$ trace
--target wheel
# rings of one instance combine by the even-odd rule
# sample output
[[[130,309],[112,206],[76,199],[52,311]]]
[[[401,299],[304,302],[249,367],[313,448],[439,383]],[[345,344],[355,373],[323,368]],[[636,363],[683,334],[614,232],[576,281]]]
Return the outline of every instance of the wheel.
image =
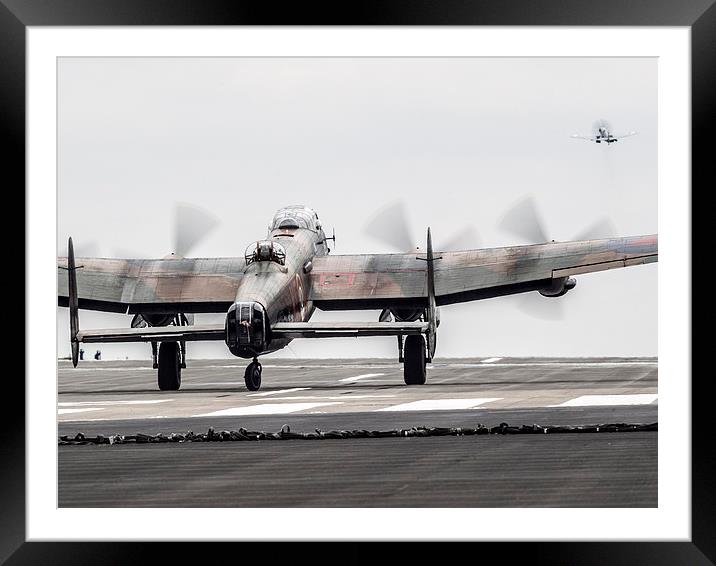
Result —
[[[250,363],[247,367],[245,371],[245,382],[247,389],[251,391],[256,391],[260,389],[261,383],[261,378],[262,368],[260,363],[254,361]]]
[[[181,370],[180,363],[179,346],[177,342],[163,342],[159,345],[158,364],[158,385],[160,390],[179,390],[181,382]]]
[[[410,335],[406,337],[404,351],[404,380],[407,385],[417,385],[424,384],[426,380],[425,343],[423,335]]]

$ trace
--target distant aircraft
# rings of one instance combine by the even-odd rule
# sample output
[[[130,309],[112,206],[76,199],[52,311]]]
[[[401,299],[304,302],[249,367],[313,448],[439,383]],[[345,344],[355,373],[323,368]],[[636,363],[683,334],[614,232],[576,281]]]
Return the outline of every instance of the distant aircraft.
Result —
[[[408,386],[426,382],[426,364],[434,357],[440,306],[533,291],[547,297],[561,297],[576,286],[574,275],[655,262],[658,258],[658,235],[586,240],[458,251],[433,251],[430,228],[425,251],[385,254],[329,255],[328,240],[314,209],[303,206],[288,206],[276,212],[266,237],[249,245],[242,257],[188,259],[178,254],[159,259],[74,258],[72,238],[68,239],[68,256],[58,258],[58,305],[70,308],[70,335],[73,365],[77,365],[80,343],[123,342],[151,342],[160,390],[179,390],[182,368],[186,367],[186,341],[223,340],[233,355],[251,360],[244,374],[247,389],[259,390],[262,369],[257,357],[284,348],[295,338],[397,336],[399,362],[404,362],[404,381]],[[136,315],[130,328],[79,330],[78,308]],[[381,309],[376,322],[308,322],[315,309],[330,310]],[[194,325],[192,313],[225,313],[224,323]]]
[[[572,138],[588,140],[597,143],[605,143],[609,145],[617,141],[622,138],[635,135],[639,132],[633,131],[618,135],[611,134],[611,125],[605,120],[600,120],[595,122],[592,128],[592,136],[583,136],[579,134],[572,134]]]

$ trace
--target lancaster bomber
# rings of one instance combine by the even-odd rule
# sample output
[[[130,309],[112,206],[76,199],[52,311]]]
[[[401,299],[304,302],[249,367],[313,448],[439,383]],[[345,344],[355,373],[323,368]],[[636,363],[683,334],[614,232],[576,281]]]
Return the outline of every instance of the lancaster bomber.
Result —
[[[440,306],[532,291],[555,300],[575,288],[575,275],[649,263],[658,261],[658,235],[546,243],[460,251],[434,250],[429,227],[424,254],[419,250],[401,253],[346,255],[330,254],[328,243],[336,237],[327,238],[315,210],[304,206],[290,206],[277,210],[266,237],[249,245],[243,257],[211,258],[188,258],[172,255],[162,259],[75,258],[71,237],[66,257],[58,258],[58,304],[70,310],[70,335],[73,365],[77,366],[80,343],[119,342],[150,342],[160,390],[179,390],[182,368],[186,367],[186,342],[222,339],[234,356],[252,360],[245,370],[245,386],[252,391],[260,389],[262,370],[258,357],[281,349],[297,338],[396,336],[398,360],[404,364],[404,381],[408,386],[426,383],[426,365],[435,355]],[[80,330],[78,308],[135,315],[129,329]],[[323,310],[381,309],[376,322],[309,322],[316,308]],[[224,324],[193,325],[193,313],[225,313]]]

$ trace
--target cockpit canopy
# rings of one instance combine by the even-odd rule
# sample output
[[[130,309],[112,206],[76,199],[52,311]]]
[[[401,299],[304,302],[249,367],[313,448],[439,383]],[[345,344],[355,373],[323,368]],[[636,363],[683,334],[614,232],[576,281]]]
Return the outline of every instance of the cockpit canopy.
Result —
[[[269,240],[260,240],[248,246],[245,252],[245,258],[247,266],[255,262],[261,262],[268,261],[277,263],[282,266],[285,265],[285,260],[286,256],[284,247],[279,243]]]
[[[282,229],[298,229],[300,228],[314,230],[320,230],[321,226],[316,213],[310,208],[300,205],[295,206],[291,206],[280,209],[274,216],[271,226],[271,230]]]

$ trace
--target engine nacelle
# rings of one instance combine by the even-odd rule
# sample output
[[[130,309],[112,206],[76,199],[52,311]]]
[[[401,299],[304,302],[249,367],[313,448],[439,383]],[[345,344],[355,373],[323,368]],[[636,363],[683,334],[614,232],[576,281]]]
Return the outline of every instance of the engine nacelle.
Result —
[[[270,326],[264,306],[257,302],[236,302],[228,310],[225,323],[226,343],[231,353],[236,356],[246,358],[252,358],[267,350],[269,339]]]
[[[171,324],[184,326],[194,324],[194,315],[191,313],[178,313],[174,314],[170,313],[144,313],[140,314],[135,314],[131,322],[131,328],[159,327],[173,325]]]
[[[397,322],[412,322],[416,321],[420,318],[424,311],[424,309],[392,308],[390,311]]]
[[[393,319],[398,322],[414,322],[419,320],[425,311],[425,309],[396,308],[384,309],[381,313],[378,321],[383,322],[390,320],[390,315],[392,315]],[[436,308],[436,326],[439,326],[440,322],[440,309]]]
[[[176,314],[154,313],[145,313],[143,314],[136,314],[131,321],[131,328],[156,327],[167,326],[173,323]]]
[[[548,287],[539,290],[540,294],[546,297],[561,297],[576,286],[576,279],[569,277],[560,277],[552,280],[552,284]]]

